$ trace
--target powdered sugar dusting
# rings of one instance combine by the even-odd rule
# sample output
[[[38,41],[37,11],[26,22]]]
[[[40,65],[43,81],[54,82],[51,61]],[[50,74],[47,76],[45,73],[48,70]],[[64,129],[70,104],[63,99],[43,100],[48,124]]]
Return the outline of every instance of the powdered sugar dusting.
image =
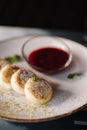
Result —
[[[32,74],[32,72],[30,71],[23,70],[19,73],[18,77],[19,77],[22,84],[25,84],[29,78]]]

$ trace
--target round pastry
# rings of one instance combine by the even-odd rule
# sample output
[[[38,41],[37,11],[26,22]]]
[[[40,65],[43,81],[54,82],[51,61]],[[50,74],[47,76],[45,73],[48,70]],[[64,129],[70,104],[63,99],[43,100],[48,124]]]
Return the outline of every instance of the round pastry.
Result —
[[[22,69],[20,69],[12,75],[11,81],[11,85],[14,91],[15,91],[20,94],[23,94],[24,96],[24,90],[25,84],[29,78],[32,74],[32,72]]]
[[[9,65],[4,66],[1,70],[0,73],[0,87],[2,87],[6,89],[11,89],[11,78],[12,74],[18,70],[19,68],[15,66],[13,66],[9,64]]]
[[[9,62],[4,59],[1,59],[0,57],[0,70],[5,66],[11,63],[9,63]]]
[[[24,93],[25,91],[25,95],[29,102],[33,105],[39,105],[43,104],[47,102],[51,99],[53,92],[52,86],[46,81],[45,80],[37,79],[34,80],[34,78],[30,78],[27,82],[25,86]]]

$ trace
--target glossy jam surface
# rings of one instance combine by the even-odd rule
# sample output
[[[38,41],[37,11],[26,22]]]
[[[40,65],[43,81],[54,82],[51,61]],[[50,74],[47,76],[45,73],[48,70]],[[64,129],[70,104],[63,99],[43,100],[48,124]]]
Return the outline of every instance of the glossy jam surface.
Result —
[[[28,57],[28,59],[29,63],[37,67],[38,70],[44,72],[49,71],[47,72],[52,71],[58,70],[63,67],[64,67],[64,66],[66,63],[69,57],[69,54],[65,51],[61,49],[56,48],[52,48],[48,47],[50,48],[43,48],[36,50],[35,50],[32,52],[31,53]]]

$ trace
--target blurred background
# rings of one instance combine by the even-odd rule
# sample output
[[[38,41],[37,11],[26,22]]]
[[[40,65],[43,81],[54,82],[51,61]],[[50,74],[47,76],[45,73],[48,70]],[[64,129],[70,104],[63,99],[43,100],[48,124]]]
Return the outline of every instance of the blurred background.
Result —
[[[14,26],[27,27],[39,28],[48,29],[59,29],[68,30],[87,31],[87,25],[86,8],[86,1],[82,0],[45,0],[41,1],[43,0],[0,0],[0,25]]]

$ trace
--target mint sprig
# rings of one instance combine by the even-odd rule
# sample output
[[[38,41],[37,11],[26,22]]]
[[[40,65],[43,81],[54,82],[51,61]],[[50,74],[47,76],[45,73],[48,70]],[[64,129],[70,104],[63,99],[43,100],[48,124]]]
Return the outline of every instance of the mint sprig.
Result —
[[[81,73],[76,72],[74,73],[70,73],[67,77],[68,79],[72,79],[76,76],[81,76],[83,74]]]
[[[15,55],[13,56],[5,57],[5,61],[6,60],[11,63],[17,62],[21,60],[21,57],[19,55]]]
[[[33,81],[37,81],[38,79],[38,77],[34,74],[32,74],[31,77]]]

